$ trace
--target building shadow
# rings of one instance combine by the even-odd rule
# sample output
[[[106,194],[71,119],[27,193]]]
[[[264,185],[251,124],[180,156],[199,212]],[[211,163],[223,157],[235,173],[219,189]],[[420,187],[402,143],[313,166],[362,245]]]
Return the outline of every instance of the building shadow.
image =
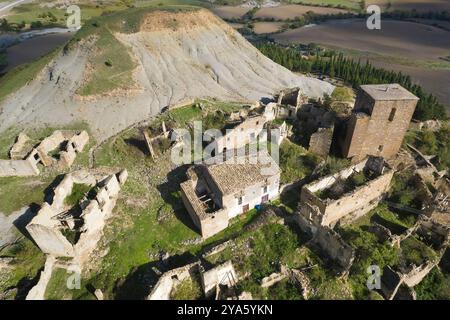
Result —
[[[273,98],[269,97],[262,97],[260,100],[261,103],[266,104],[267,104],[271,102],[275,102],[275,100]]]
[[[157,186],[158,189],[165,203],[169,204],[174,213],[176,218],[185,225],[189,228],[195,232],[199,232],[198,228],[195,226],[186,210],[182,201],[180,183],[187,180],[186,172],[190,165],[182,165],[169,172],[167,175],[167,178],[165,182]]]
[[[150,155],[150,154],[145,141],[144,140],[133,137],[124,140],[126,144],[136,148],[137,149],[145,155]]]
[[[371,221],[375,222],[385,227],[390,230],[393,234],[400,235],[406,232],[407,228],[406,228],[395,223],[387,220],[382,217],[381,217],[376,214],[373,217],[372,215]]]
[[[37,272],[35,277],[33,278],[23,277],[25,278],[20,279],[15,288],[17,288],[17,292],[14,299],[17,300],[25,300],[29,292],[38,282],[40,278],[41,272],[42,272],[44,268],[42,268]]]
[[[64,174],[60,174],[45,188],[44,193],[44,201],[50,204],[54,203],[53,202],[54,194],[54,189],[59,185],[66,175]]]
[[[33,242],[36,246],[36,244],[31,236],[28,232],[26,228],[26,227],[32,220],[37,214],[37,213],[40,209],[40,205],[36,204],[37,203],[32,203],[26,211],[15,220],[14,219],[13,224],[19,231],[21,233],[27,238]]]
[[[149,295],[161,276],[166,272],[173,269],[181,267],[194,262],[198,260],[195,256],[187,252],[180,255],[175,255],[163,260],[157,260],[144,264],[133,269],[124,280],[117,283],[114,292],[115,300],[144,300]]]

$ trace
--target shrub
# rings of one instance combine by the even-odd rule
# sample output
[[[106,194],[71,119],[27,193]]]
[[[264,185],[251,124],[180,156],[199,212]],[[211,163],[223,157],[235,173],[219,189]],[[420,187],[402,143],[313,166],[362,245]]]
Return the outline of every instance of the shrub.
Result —
[[[74,184],[72,190],[71,194],[65,199],[65,204],[71,206],[77,205],[82,200],[85,195],[87,195],[91,188],[90,186],[83,184]]]
[[[268,224],[255,233],[251,242],[253,251],[246,262],[249,271],[251,271],[253,278],[259,280],[278,270],[280,260],[284,257],[294,252],[298,244],[297,236],[291,230],[284,226],[277,224]]]
[[[299,289],[293,284],[287,280],[283,280],[270,287],[268,291],[270,299],[279,300],[303,300],[303,298],[299,291]]]
[[[355,259],[351,268],[349,279],[353,289],[353,293],[356,299],[365,299],[371,295],[366,285],[367,277],[368,277],[367,268],[372,265],[377,265],[382,270],[386,265],[393,266],[397,264],[398,258],[397,249],[392,247],[387,243],[379,243],[377,237],[372,233],[365,231],[357,227],[347,227],[344,229],[339,229],[345,241],[355,250]]]
[[[417,294],[417,299],[422,300],[450,300],[450,276],[443,274],[441,270],[437,267],[436,267],[414,288]]]
[[[289,183],[303,178],[311,174],[319,161],[317,157],[307,152],[304,148],[298,145],[288,141],[285,141],[281,144],[279,152],[280,162],[280,166],[282,170],[281,177],[281,183]]]

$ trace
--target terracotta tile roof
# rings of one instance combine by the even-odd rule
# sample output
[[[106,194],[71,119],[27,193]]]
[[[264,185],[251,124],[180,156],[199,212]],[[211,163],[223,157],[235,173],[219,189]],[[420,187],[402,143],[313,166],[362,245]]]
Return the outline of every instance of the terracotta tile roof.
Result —
[[[219,164],[214,164],[207,167],[208,172],[221,192],[225,195],[232,194],[256,183],[264,181],[270,177],[280,173],[280,169],[278,165],[271,156],[266,153],[258,157],[235,157],[226,162]]]

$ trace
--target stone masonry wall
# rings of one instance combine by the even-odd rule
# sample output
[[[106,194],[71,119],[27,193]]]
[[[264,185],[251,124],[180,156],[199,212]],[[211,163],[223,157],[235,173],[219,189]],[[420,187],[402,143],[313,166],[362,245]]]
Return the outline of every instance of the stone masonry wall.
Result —
[[[329,153],[332,141],[333,136],[334,126],[329,128],[319,128],[316,132],[311,135],[309,145],[309,151],[313,153],[322,157],[327,157]]]
[[[370,116],[368,119],[363,116],[353,115],[348,127],[346,139],[343,148],[343,154],[347,157],[354,157],[355,161],[362,159],[368,155],[381,156],[387,159],[392,158],[398,151],[400,147],[404,136],[408,128],[418,100],[375,100],[363,93],[358,96],[354,111],[363,111]]]

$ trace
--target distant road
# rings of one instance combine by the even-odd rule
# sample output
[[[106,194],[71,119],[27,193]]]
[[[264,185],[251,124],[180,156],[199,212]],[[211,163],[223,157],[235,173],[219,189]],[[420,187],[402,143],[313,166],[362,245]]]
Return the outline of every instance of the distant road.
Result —
[[[0,2],[0,17],[6,16],[9,11],[16,6],[26,3],[34,1],[35,0],[17,0],[17,1],[10,2],[12,1],[4,2]]]

